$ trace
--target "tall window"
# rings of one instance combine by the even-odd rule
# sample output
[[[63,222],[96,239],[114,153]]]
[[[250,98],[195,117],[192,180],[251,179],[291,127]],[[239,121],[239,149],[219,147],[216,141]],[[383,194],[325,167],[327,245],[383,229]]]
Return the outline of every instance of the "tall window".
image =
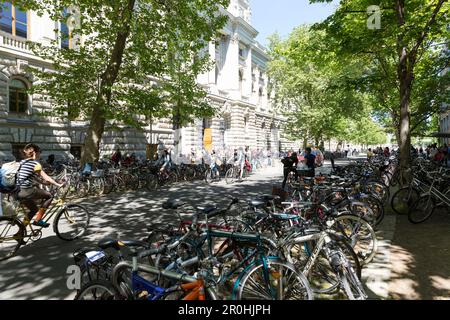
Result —
[[[17,79],[13,79],[10,84],[9,89],[9,111],[17,113],[26,113],[28,109],[28,97],[26,92],[27,86],[23,81]]]
[[[67,20],[69,17],[69,13],[67,9],[65,9],[64,8],[63,13],[64,20],[60,22],[60,28],[61,44],[61,48],[64,48],[69,49],[71,46],[71,37],[68,26],[67,25]]]
[[[239,70],[239,88],[241,95],[243,91],[243,70]]]
[[[28,34],[28,19],[27,12],[21,10],[19,7],[15,6],[10,2],[6,2],[0,5],[0,30],[8,33],[18,37],[27,38]]]

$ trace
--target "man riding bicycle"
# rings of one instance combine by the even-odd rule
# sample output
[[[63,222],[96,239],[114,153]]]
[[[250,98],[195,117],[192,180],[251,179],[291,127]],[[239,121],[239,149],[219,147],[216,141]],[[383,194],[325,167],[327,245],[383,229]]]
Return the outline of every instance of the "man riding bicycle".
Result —
[[[27,144],[23,150],[26,159],[20,162],[20,167],[17,173],[16,183],[19,188],[19,191],[16,197],[22,204],[30,210],[23,222],[25,226],[29,225],[32,218],[36,215],[34,225],[46,228],[50,225],[44,222],[43,217],[54,197],[48,192],[36,186],[41,182],[37,179],[41,178],[45,182],[61,188],[63,184],[58,183],[45,173],[39,161],[41,150],[36,144]]]

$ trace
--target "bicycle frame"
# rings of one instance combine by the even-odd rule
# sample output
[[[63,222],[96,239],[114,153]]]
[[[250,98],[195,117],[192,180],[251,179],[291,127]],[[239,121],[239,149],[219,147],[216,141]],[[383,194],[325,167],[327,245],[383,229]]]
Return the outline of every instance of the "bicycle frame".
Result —
[[[112,274],[112,281],[115,287],[119,288],[118,271],[122,268],[132,269],[131,285],[134,295],[136,290],[146,291],[148,294],[148,300],[158,300],[166,295],[181,289],[188,292],[188,293],[183,300],[205,300],[205,289],[213,300],[217,300],[217,296],[215,290],[209,286],[205,286],[205,282],[200,277],[200,279],[166,270],[161,270],[155,267],[137,263],[137,257],[133,257],[133,262],[122,261],[114,267]],[[157,276],[158,278],[163,277],[174,281],[185,282],[183,284],[166,288],[161,287],[145,279],[138,275],[139,270],[140,271]]]

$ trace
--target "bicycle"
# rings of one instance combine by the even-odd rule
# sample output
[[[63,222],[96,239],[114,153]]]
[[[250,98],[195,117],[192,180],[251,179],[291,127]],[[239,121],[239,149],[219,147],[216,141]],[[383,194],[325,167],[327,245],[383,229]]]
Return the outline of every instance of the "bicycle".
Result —
[[[57,197],[57,189],[53,191],[54,198],[43,219],[47,224],[54,216],[53,223],[53,230],[60,239],[66,241],[72,241],[84,235],[89,225],[90,218],[90,214],[88,210],[79,204],[66,203],[63,198]],[[26,245],[29,241],[36,242],[42,238],[42,227],[33,226],[31,223],[26,227],[22,221],[27,212],[26,208],[17,201],[15,213],[11,216],[4,216],[0,217],[0,261],[11,258],[19,249],[22,245]]]
[[[225,175],[225,179],[227,184],[231,184],[235,182],[236,180],[240,180],[241,168],[239,165],[234,165],[232,168],[228,169]],[[251,170],[248,165],[244,165],[242,177],[242,180],[246,179],[250,174]]]
[[[439,191],[434,185],[438,182],[442,182],[444,178],[438,178],[434,174],[431,184],[426,192],[422,194],[418,200],[413,207],[409,209],[408,216],[408,220],[412,223],[416,224],[424,222],[430,218],[437,207],[441,206],[445,206],[450,209],[450,186],[443,192]],[[438,172],[434,172],[441,176],[443,171],[443,167]]]
[[[169,299],[200,300],[206,300],[206,290],[209,294],[208,297],[214,300],[216,299],[214,291],[208,290],[202,277],[197,278],[159,269],[150,265],[138,264],[138,259],[154,255],[165,250],[164,246],[160,248],[145,250],[139,253],[137,250],[132,249],[132,262],[122,261],[115,265],[112,271],[110,281],[106,280],[94,280],[87,283],[76,295],[75,300],[91,300],[90,297],[94,300],[151,300],[149,301]],[[174,281],[181,282],[181,284],[177,284],[168,288],[158,285],[162,277]],[[140,275],[140,271],[152,276],[152,280],[147,279]],[[124,277],[129,269],[131,269],[131,274]]]

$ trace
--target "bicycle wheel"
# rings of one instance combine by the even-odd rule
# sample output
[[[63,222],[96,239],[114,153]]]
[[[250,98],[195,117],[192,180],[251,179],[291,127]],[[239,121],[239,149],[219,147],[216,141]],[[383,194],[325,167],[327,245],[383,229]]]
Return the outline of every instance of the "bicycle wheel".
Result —
[[[313,295],[309,283],[303,274],[297,272],[292,265],[278,261],[268,260],[266,269],[262,263],[257,264],[245,272],[243,276],[238,279],[237,294],[233,295],[238,300],[313,300]]]
[[[315,241],[303,242],[305,241],[289,243],[286,247],[286,255],[287,261],[295,265],[298,270],[302,270],[307,278],[314,293],[323,294],[329,294],[336,293],[339,288],[339,277],[330,263],[329,258],[324,247],[320,252],[311,266],[310,270],[305,270],[305,267],[312,255],[316,245]],[[334,250],[338,250],[344,254],[359,278],[361,278],[361,267],[359,259],[350,245],[345,241],[341,239],[335,239],[333,236],[333,241],[330,245]]]
[[[117,290],[110,282],[103,280],[95,280],[85,285],[79,292],[75,297],[74,300],[119,300],[119,294]]]
[[[363,286],[360,280],[357,276],[355,272],[350,265],[344,262],[342,266],[339,271],[339,276],[342,288],[342,289],[347,296],[349,300],[367,300],[367,295]]]
[[[413,188],[405,187],[406,188],[399,189],[393,196],[391,200],[391,207],[395,213],[400,214],[408,214],[410,208],[414,207],[418,200],[420,196],[419,191]]]
[[[90,217],[88,210],[83,207],[83,206],[75,204],[69,204],[61,209],[57,214],[54,223],[54,230],[57,236],[61,239],[67,241],[71,241],[82,236],[86,231],[89,225]]]
[[[90,188],[90,184],[89,180],[81,181],[81,180],[77,182],[76,189],[76,193],[79,198],[82,198],[86,197],[89,193]]]
[[[370,193],[372,194],[384,203],[386,203],[390,197],[390,193],[389,189],[383,182],[379,181],[370,181],[366,182],[366,190]]]
[[[374,231],[367,220],[356,215],[344,214],[335,218],[333,228],[337,231],[344,235],[348,242],[355,252],[360,260],[362,265],[368,264],[374,257],[377,251],[378,240]]]
[[[147,180],[148,178],[146,186],[149,191],[157,190],[158,186],[158,177],[156,175],[152,174],[147,177]]]
[[[6,260],[14,255],[18,251],[20,247],[23,243],[23,240],[26,235],[26,230],[22,223],[15,218],[2,216],[4,217],[0,217],[0,261]]]
[[[171,171],[173,172],[170,172],[167,180],[167,185],[170,185],[175,183],[178,182],[178,176],[175,172]]]
[[[210,184],[211,182],[212,184],[213,179],[212,174],[212,170],[210,169],[208,169],[205,174],[205,179],[206,183]]]
[[[430,218],[433,213],[436,206],[435,201],[431,195],[425,195],[420,197],[416,204],[413,208],[411,208],[408,214],[408,219],[411,223],[416,224],[424,222],[428,219]]]
[[[94,178],[91,184],[91,190],[95,195],[100,196],[104,194],[105,192],[105,183],[103,178]]]
[[[107,175],[104,179],[104,194],[108,194],[112,192],[114,188],[114,180],[113,176],[109,175]]]
[[[225,179],[227,184],[231,184],[234,183],[235,179],[235,172],[234,168],[230,168],[226,173]]]
[[[384,207],[380,200],[373,196],[369,196],[366,198],[360,199],[360,201],[367,203],[372,211],[374,216],[374,221],[372,225],[374,227],[378,226],[383,220],[384,219],[385,211]]]

